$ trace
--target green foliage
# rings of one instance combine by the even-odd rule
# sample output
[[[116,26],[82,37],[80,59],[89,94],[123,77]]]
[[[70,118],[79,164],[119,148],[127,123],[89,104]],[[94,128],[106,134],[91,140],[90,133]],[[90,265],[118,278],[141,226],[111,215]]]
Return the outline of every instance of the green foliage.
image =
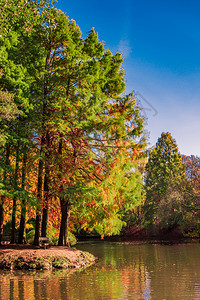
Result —
[[[29,230],[26,235],[26,242],[29,244],[33,244],[34,240],[35,230],[33,229],[31,230]]]
[[[0,27],[0,68],[1,72],[0,83],[0,106],[1,110],[0,133],[6,142],[5,147],[1,149],[1,195],[16,199],[22,206],[37,207],[38,211],[44,200],[52,198],[69,204],[72,216],[76,214],[78,219],[85,219],[83,228],[95,229],[100,235],[118,234],[124,223],[123,216],[128,211],[133,209],[140,203],[143,196],[142,180],[137,166],[137,162],[143,154],[143,150],[146,144],[144,134],[144,119],[141,114],[141,109],[136,100],[134,94],[121,96],[125,89],[124,71],[122,67],[123,58],[120,53],[112,54],[110,50],[106,50],[103,43],[99,41],[98,36],[93,27],[89,32],[88,36],[84,39],[78,26],[73,20],[69,20],[64,13],[54,7],[50,1],[3,0],[3,4],[0,8],[2,20]],[[10,147],[9,157],[11,161],[5,159],[6,147]],[[52,228],[49,233],[49,238],[55,240],[55,234]],[[30,231],[27,238],[31,241],[34,231]],[[30,183],[25,180],[25,176],[31,178]],[[27,163],[22,160],[26,153]]]
[[[48,229],[47,236],[49,240],[50,243],[56,245],[58,245],[58,230],[52,226],[49,226]],[[68,241],[70,246],[74,246],[77,242],[77,240],[74,234],[70,231],[68,233]]]
[[[172,187],[169,186],[167,190],[166,194],[160,201],[158,205],[157,213],[159,220],[161,228],[165,228],[172,229],[174,225],[179,225],[182,223],[183,217],[183,199],[184,201],[183,193],[180,193],[177,189],[172,186]]]
[[[146,166],[145,184],[146,192],[146,200],[144,206],[144,218],[147,223],[161,222],[163,227],[170,227],[178,222],[181,214],[181,203],[184,198],[183,188],[186,180],[184,167],[182,161],[182,159],[175,141],[170,134],[171,133],[162,133],[156,145],[150,152],[148,162]]]
[[[181,226],[180,226],[184,236],[190,238],[198,238],[200,235],[200,229],[199,220],[195,215],[194,210],[190,211],[187,210],[187,207],[184,212],[184,217],[182,221]]]
[[[126,213],[134,209],[144,201],[144,193],[141,175],[137,168],[137,163],[134,161],[131,162],[131,158],[125,155],[124,151],[122,149],[112,162],[112,168],[109,169],[101,183],[91,183],[91,189],[85,190],[85,193],[81,192],[77,199],[77,203],[74,203],[72,214],[76,219],[78,216],[80,228],[76,223],[76,229],[82,230],[81,229],[93,231],[93,230],[101,236],[110,235],[114,234],[115,235],[119,234],[122,228],[126,223],[127,218]]]
[[[13,101],[13,95],[9,94],[8,92],[0,91],[0,120],[13,120],[11,119],[15,118],[15,114],[19,113],[16,105]]]
[[[84,223],[84,228],[94,226],[94,218],[103,224],[105,234],[116,232],[124,224],[119,216],[122,205],[118,207],[119,199],[123,197],[124,210],[134,207],[140,196],[141,184],[138,173],[126,174],[133,166],[128,165],[128,160],[123,166],[118,163],[118,169],[114,171],[117,175],[112,183],[112,189],[106,179],[112,171],[113,163],[118,155],[119,149],[125,149],[127,157],[133,156],[133,149],[140,154],[145,145],[145,140],[142,136],[144,123],[140,108],[137,104],[133,94],[126,96],[119,96],[125,89],[124,72],[121,68],[122,60],[121,54],[117,53],[113,55],[109,50],[105,50],[103,43],[99,42],[97,33],[92,29],[86,39],[82,40],[80,30],[74,22],[68,20],[62,12],[52,10],[54,18],[50,19],[50,25],[43,38],[43,46],[51,44],[50,51],[46,51],[46,58],[44,84],[48,83],[48,91],[46,88],[46,97],[40,100],[48,109],[43,110],[42,116],[46,121],[44,126],[40,122],[42,132],[48,131],[53,142],[50,150],[52,163],[55,167],[53,174],[55,185],[52,185],[52,193],[69,203],[72,213],[78,212],[88,221]],[[85,199],[98,202],[98,207],[90,216],[90,210]],[[108,198],[105,206],[102,193],[103,187],[107,190]],[[62,141],[62,153],[55,150],[56,145]],[[113,198],[111,190],[116,190],[117,196]],[[117,185],[121,182],[121,191]],[[108,214],[113,211],[112,217]],[[102,168],[101,172],[96,171]]]
[[[72,232],[69,231],[68,234],[68,238],[69,244],[70,246],[74,246],[77,242],[77,240],[75,236]]]

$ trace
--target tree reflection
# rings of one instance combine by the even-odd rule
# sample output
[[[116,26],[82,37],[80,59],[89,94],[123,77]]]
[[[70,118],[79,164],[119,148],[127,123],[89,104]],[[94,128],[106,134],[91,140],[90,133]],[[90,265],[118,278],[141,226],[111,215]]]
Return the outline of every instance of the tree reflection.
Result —
[[[152,299],[200,299],[200,244],[167,246],[157,245],[132,245],[108,244],[104,245],[98,244],[97,247],[103,256],[96,264],[86,269],[70,273],[66,271],[52,272],[40,272],[36,273],[26,272],[14,272],[13,274],[8,272],[0,273],[0,300],[12,299],[16,300],[63,299],[77,299],[85,300],[91,299],[95,300],[104,299],[143,299],[147,300]]]

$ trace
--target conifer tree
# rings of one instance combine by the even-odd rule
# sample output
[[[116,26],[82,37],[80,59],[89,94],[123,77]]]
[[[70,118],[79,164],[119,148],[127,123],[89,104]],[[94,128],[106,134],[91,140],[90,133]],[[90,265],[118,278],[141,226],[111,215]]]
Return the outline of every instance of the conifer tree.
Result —
[[[146,222],[151,224],[156,222],[159,223],[161,217],[159,214],[159,210],[163,211],[169,206],[169,202],[170,194],[175,191],[177,192],[177,195],[174,195],[171,202],[174,202],[172,206],[178,201],[180,202],[182,198],[181,190],[182,186],[182,183],[185,179],[185,172],[182,160],[181,154],[179,153],[177,145],[175,140],[174,140],[169,132],[165,133],[163,132],[157,142],[155,147],[151,150],[149,154],[149,158],[146,167],[145,181],[146,195],[146,200],[144,206],[144,219]],[[169,218],[172,210],[177,208],[171,207],[171,210],[165,212],[165,216],[167,214]]]
[[[27,47],[25,47],[25,41],[27,41],[33,32],[33,27],[40,22],[41,18],[39,12],[39,8],[41,8],[45,2],[29,1],[20,0],[22,1],[3,1],[3,2],[0,8],[1,17],[0,32],[0,44],[1,48],[0,53],[0,64],[1,74],[0,79],[1,99],[1,115],[4,119],[0,121],[2,135],[6,140],[5,150],[2,147],[2,154],[8,147],[12,152],[8,152],[15,157],[15,169],[12,173],[12,177],[10,181],[11,185],[6,185],[3,183],[4,189],[10,188],[9,193],[13,200],[12,225],[12,242],[16,242],[15,231],[16,217],[15,219],[17,202],[20,193],[24,193],[20,189],[19,183],[20,169],[19,167],[21,154],[25,146],[30,145],[31,127],[30,112],[33,107],[33,100],[31,104],[30,78],[32,77],[31,71],[31,50],[27,56],[26,53]],[[4,162],[4,174],[7,174],[7,167]],[[2,176],[3,182],[6,180],[5,176]],[[6,99],[10,100],[5,105],[5,101]],[[4,161],[9,163],[9,158]],[[30,60],[26,60],[28,56]]]
[[[61,218],[59,244],[67,243],[67,229],[69,222],[70,212],[74,213],[78,208],[82,207],[81,213],[85,211],[83,195],[86,191],[98,199],[100,210],[96,211],[97,215],[108,212],[104,219],[104,224],[98,232],[102,235],[106,232],[112,234],[112,226],[108,225],[109,213],[113,210],[112,219],[117,223],[115,233],[122,224],[117,203],[127,208],[138,201],[140,192],[140,179],[132,173],[129,179],[138,182],[138,188],[131,190],[128,180],[128,173],[133,166],[128,160],[137,159],[141,154],[145,144],[143,137],[144,118],[140,115],[140,108],[137,104],[134,95],[122,96],[125,88],[124,71],[121,66],[123,61],[120,53],[113,54],[104,48],[104,44],[99,41],[98,35],[93,28],[85,39],[81,37],[81,32],[75,21],[68,19],[65,14],[51,5],[50,1],[22,1],[3,0],[5,5],[0,10],[2,17],[0,42],[2,47],[0,53],[0,67],[3,71],[0,82],[4,95],[14,95],[7,107],[13,111],[6,110],[7,115],[2,122],[2,129],[7,142],[1,152],[3,169],[1,175],[1,182],[4,188],[9,189],[9,197],[13,198],[12,227],[12,241],[15,242],[16,206],[21,198],[21,216],[19,242],[23,242],[27,200],[29,196],[25,176],[29,176],[27,166],[31,164],[28,160],[34,161],[33,173],[37,167],[37,181],[34,177],[31,189],[36,197],[36,222],[34,243],[38,246],[40,233],[46,237],[47,229],[48,211],[51,199],[60,200]],[[103,198],[104,188],[109,195],[107,178],[112,178],[114,170],[119,170],[119,178],[123,178],[121,187],[114,184],[112,188],[117,197],[107,197],[107,204]],[[128,159],[123,163],[117,163],[117,158],[123,154]],[[133,190],[133,197],[128,198]],[[2,192],[3,200],[6,193]],[[10,156],[13,158],[10,166]],[[97,198],[100,191],[101,197]]]

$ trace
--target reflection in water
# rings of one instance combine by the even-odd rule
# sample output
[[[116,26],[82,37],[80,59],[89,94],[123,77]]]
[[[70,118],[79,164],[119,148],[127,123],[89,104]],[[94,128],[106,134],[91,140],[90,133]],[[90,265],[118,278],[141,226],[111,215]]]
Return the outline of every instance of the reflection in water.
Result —
[[[5,271],[0,271],[0,299],[4,300],[11,299],[27,300],[60,299],[79,299],[83,300],[88,299],[96,300],[103,299],[142,299],[146,300],[153,299],[169,300],[186,299],[200,299],[200,244],[174,245],[129,245],[105,242],[86,243],[79,244],[79,248],[90,252],[99,258],[98,262],[94,265],[84,270],[80,270],[76,272],[63,271],[45,272],[28,272],[17,271],[12,273]]]
[[[150,276],[148,272],[146,272],[146,279],[144,283],[143,294],[143,299],[151,299],[151,294],[150,296],[151,292],[151,287],[150,283],[151,285],[151,280]]]

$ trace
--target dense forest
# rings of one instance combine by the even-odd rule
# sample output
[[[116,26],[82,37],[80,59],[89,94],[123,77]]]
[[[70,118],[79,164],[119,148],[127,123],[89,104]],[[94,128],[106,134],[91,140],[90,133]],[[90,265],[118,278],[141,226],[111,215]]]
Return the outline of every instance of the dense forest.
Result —
[[[32,238],[35,245],[39,245],[39,238],[48,236],[59,245],[68,244],[71,233],[79,234],[84,232],[101,236],[117,235],[127,226],[139,226],[149,229],[153,226],[171,229],[177,225],[186,236],[199,237],[200,158],[193,156],[188,157],[180,154],[176,142],[169,133],[162,133],[156,145],[149,150],[143,111],[134,93],[125,95],[125,73],[122,67],[123,58],[121,53],[111,53],[99,39],[93,27],[84,39],[77,24],[47,0],[22,0],[18,1],[2,0],[0,11],[1,16],[0,33],[0,215],[0,243],[4,235],[11,235],[11,243],[23,243]]]

